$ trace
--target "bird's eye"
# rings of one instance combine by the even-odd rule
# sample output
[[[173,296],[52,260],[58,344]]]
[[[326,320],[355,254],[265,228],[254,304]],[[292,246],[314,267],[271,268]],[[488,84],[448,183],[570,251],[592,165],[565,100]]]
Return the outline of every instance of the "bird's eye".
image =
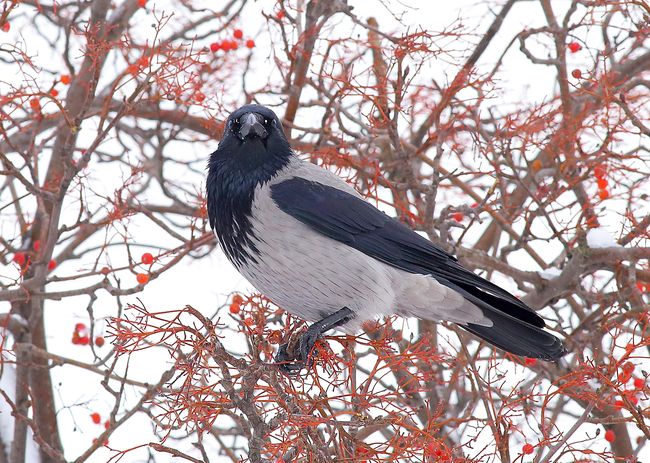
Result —
[[[264,120],[264,124],[268,124],[269,122],[269,121],[266,117]]]

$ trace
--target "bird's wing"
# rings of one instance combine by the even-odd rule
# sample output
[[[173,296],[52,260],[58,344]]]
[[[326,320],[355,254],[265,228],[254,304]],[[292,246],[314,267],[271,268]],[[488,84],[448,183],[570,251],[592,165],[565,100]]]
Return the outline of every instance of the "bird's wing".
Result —
[[[398,221],[390,217],[365,201],[337,188],[298,177],[294,177],[271,186],[271,196],[280,209],[318,232],[348,245],[393,267],[412,273],[431,275],[442,284],[459,292],[474,304],[477,299],[492,306],[498,307],[500,311],[538,327],[544,327],[544,321],[521,301],[500,287],[462,267],[453,256]]]
[[[467,300],[482,310],[483,314],[492,322],[492,327],[468,323],[461,325],[467,330],[495,345],[514,354],[551,360],[559,358],[565,354],[566,350],[561,340],[542,329],[545,325],[543,319],[510,293],[462,267],[453,256],[401,223],[385,214],[355,195],[332,186],[308,180],[301,177],[294,177],[271,185],[271,196],[280,209],[319,233],[346,244],[393,267],[412,273],[430,275],[440,283],[458,292]]]

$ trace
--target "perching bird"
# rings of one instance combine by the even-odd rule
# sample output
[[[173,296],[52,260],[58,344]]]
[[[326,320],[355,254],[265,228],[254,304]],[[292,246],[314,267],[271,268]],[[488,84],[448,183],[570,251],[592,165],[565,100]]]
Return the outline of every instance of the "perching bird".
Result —
[[[275,113],[261,105],[246,105],[233,112],[228,119],[218,149],[210,155],[207,191],[209,220],[227,257],[242,275],[273,302],[291,313],[314,323],[300,339],[298,358],[284,369],[295,372],[305,364],[316,340],[328,329],[338,328],[350,333],[358,332],[363,321],[382,315],[398,314],[422,319],[450,321],[494,345],[514,354],[548,360],[557,359],[566,353],[562,341],[544,330],[544,320],[510,293],[462,267],[456,258],[406,226],[368,203],[347,183],[330,171],[299,159],[292,150]],[[283,345],[275,359],[282,361],[290,360]]]

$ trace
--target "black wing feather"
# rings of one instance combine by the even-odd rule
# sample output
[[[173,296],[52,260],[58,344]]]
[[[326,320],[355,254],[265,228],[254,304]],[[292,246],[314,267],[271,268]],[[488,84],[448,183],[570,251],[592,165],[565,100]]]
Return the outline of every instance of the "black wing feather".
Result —
[[[556,358],[564,354],[564,347],[558,338],[540,329],[545,326],[544,320],[522,302],[505,290],[462,267],[456,258],[405,225],[383,213],[370,204],[357,197],[339,189],[302,178],[296,177],[271,186],[271,196],[280,209],[320,233],[350,246],[391,266],[412,273],[430,275],[442,284],[459,292],[467,299],[482,309],[485,315],[494,323],[494,327],[485,327],[469,324],[465,328],[498,346],[516,354],[547,358]]]
[[[486,296],[511,304],[526,312],[521,315],[518,310],[513,309],[511,315],[518,315],[530,323],[540,327],[544,326],[544,321],[522,302],[505,290],[462,267],[455,257],[403,224],[387,215],[363,200],[339,189],[301,178],[296,177],[271,186],[271,196],[280,209],[321,233],[331,238],[349,245],[389,265],[412,273],[432,275],[442,283],[449,282],[472,286],[486,292]]]

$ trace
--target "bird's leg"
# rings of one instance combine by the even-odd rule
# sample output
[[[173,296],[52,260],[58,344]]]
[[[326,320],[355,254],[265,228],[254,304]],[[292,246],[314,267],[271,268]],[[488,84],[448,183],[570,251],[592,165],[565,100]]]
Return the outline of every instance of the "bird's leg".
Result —
[[[342,309],[316,322],[309,326],[306,332],[301,335],[298,345],[298,356],[291,359],[287,351],[287,344],[281,345],[275,357],[276,362],[280,363],[281,368],[290,374],[294,374],[300,371],[303,367],[311,365],[310,355],[316,341],[326,332],[344,324],[354,317],[354,312],[347,307],[343,307]],[[294,363],[286,363],[290,361]]]

